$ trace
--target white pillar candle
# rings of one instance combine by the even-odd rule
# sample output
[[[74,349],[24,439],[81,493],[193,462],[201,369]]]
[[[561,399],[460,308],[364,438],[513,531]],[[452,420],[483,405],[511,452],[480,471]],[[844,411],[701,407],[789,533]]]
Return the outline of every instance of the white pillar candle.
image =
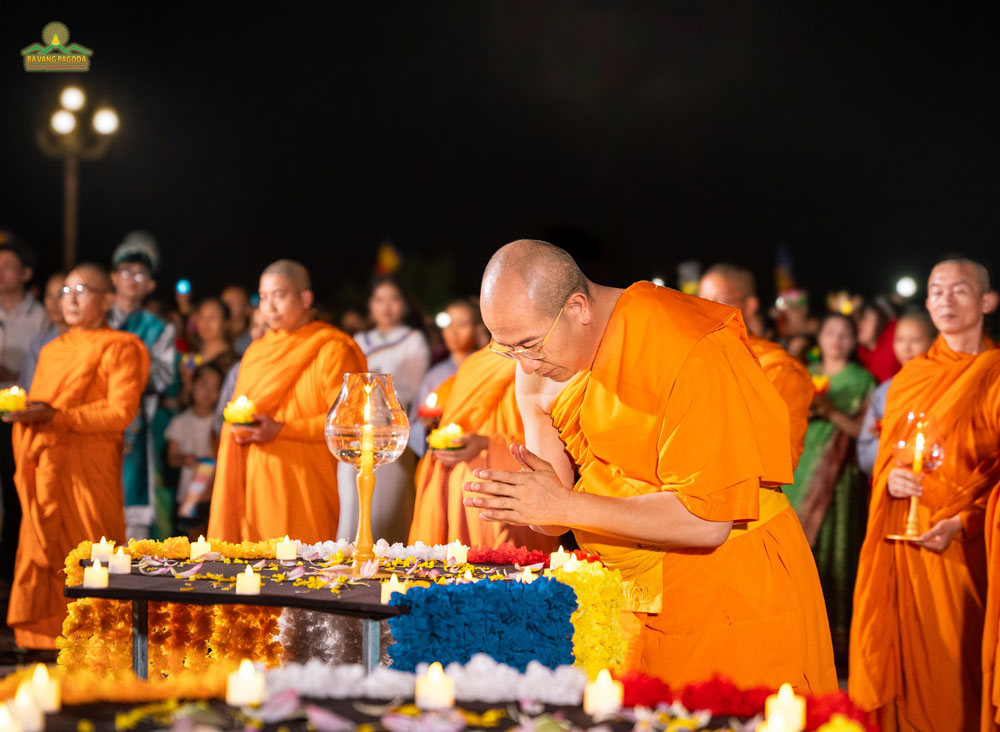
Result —
[[[22,732],[20,725],[12,715],[9,703],[0,703],[0,732]]]
[[[569,559],[573,555],[564,551],[563,547],[560,545],[557,552],[550,553],[549,558],[549,569],[554,570],[559,569],[565,565]]]
[[[37,664],[32,677],[32,688],[36,699],[43,712],[48,713],[58,712],[61,708],[61,689],[58,680],[50,677],[47,668],[44,664]]]
[[[26,681],[20,684],[16,693],[12,709],[13,715],[23,732],[41,732],[45,726],[44,714],[33,693],[31,683]]]
[[[259,595],[261,591],[261,578],[259,574],[255,573],[250,565],[247,565],[245,572],[236,576],[236,594],[243,595]]]
[[[190,544],[190,559],[196,559],[205,554],[211,551],[210,543],[204,539],[204,536],[199,536],[199,540]]]
[[[564,564],[562,568],[565,571],[576,571],[579,567],[581,563],[576,557],[577,556],[571,554]]]
[[[468,560],[468,555],[469,547],[462,545],[458,540],[447,545],[447,564],[465,564]]]
[[[466,570],[463,575],[462,579],[466,582],[471,582],[473,583],[477,581],[472,574],[470,570]]]
[[[529,567],[525,567],[522,573],[516,576],[517,581],[528,584],[536,580],[536,576],[532,572]]]
[[[426,674],[417,677],[415,684],[415,704],[419,709],[426,710],[448,709],[454,706],[454,681],[444,673],[442,666],[439,662],[434,662],[429,667]]]
[[[289,540],[289,536],[285,535],[284,540],[277,543],[275,549],[275,555],[277,560],[286,561],[293,561],[297,559],[297,547],[295,543]]]
[[[408,583],[400,583],[396,575],[392,574],[387,582],[382,583],[381,588],[381,604],[387,604],[391,598],[391,595],[396,592],[404,594],[408,591]]]
[[[231,706],[238,706],[259,705],[264,701],[266,684],[265,676],[257,671],[252,663],[245,658],[241,663],[238,670],[229,674],[227,678],[226,703]]]
[[[106,564],[109,562],[112,552],[114,544],[107,542],[106,538],[102,536],[101,541],[95,544],[92,544],[91,557],[90,556],[91,561],[98,561]]]
[[[767,697],[765,707],[765,721],[767,729],[773,732],[801,732],[805,729],[806,721],[806,703],[803,697],[795,695],[791,685],[786,683],[781,686],[777,694]]]
[[[607,716],[620,710],[623,703],[623,683],[613,680],[607,669],[603,669],[599,673],[596,680],[587,682],[585,687],[583,705],[585,713],[593,717]]]
[[[108,568],[111,574],[130,574],[131,570],[131,556],[124,554],[123,550],[120,546],[116,553],[110,556]]]
[[[102,566],[96,559],[91,567],[85,567],[84,572],[84,579],[83,586],[86,588],[99,589],[108,587],[109,581],[108,569]]]

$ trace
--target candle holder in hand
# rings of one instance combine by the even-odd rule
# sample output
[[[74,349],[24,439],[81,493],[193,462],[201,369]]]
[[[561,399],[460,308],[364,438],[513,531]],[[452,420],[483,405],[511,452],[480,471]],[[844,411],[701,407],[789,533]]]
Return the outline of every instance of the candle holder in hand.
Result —
[[[353,465],[358,472],[359,522],[355,543],[353,560],[355,575],[359,572],[361,565],[374,558],[371,522],[371,507],[375,482],[373,468],[397,460],[405,450],[409,433],[409,424],[406,414],[395,395],[390,374],[349,373],[344,375],[342,390],[326,417],[325,434],[328,447],[337,460]]]
[[[941,465],[944,453],[936,420],[930,415],[920,412],[910,412],[893,446],[897,465],[911,470],[915,475],[920,476],[934,470]],[[897,541],[917,541],[927,528],[921,525],[920,502],[918,496],[911,496],[904,533],[887,535],[887,539]]]

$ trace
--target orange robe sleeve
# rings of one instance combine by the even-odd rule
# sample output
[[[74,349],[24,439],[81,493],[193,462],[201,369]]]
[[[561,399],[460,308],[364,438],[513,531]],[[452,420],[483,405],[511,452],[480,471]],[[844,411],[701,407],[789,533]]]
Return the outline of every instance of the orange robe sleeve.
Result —
[[[419,541],[431,546],[448,543],[447,514],[447,485],[438,474],[444,467],[433,458],[429,450],[419,461],[415,473],[415,497],[413,517],[407,542],[412,545]],[[437,396],[437,404],[441,405],[443,415],[456,377],[451,375],[433,391]],[[441,425],[448,424],[442,421]]]
[[[107,330],[87,331],[74,329],[43,348],[29,397],[52,404],[60,411],[49,424],[15,425],[13,436],[17,468],[15,479],[23,513],[8,619],[22,648],[53,648],[61,629],[67,602],[62,594],[64,558],[83,540],[98,540],[102,535],[121,544],[125,539],[121,469],[123,432],[138,409],[148,375],[149,357],[141,342],[130,334]]]

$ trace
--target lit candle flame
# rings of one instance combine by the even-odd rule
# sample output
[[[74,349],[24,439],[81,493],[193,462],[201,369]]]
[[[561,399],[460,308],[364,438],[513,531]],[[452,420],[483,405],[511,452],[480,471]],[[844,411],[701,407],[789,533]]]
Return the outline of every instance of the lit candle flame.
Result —
[[[438,396],[436,392],[431,392],[427,397],[425,401],[425,405],[430,408],[432,408],[436,406],[438,400]]]

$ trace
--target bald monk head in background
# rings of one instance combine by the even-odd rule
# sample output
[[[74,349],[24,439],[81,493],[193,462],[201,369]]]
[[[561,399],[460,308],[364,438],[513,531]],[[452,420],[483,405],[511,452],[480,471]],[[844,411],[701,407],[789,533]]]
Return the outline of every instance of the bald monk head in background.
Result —
[[[136,412],[149,374],[149,356],[141,341],[133,335],[106,327],[106,316],[115,300],[108,272],[95,264],[79,265],[67,275],[61,293],[62,313],[69,330],[41,348],[26,410],[8,413],[3,419],[14,423],[13,444],[17,467],[15,481],[25,518],[22,524],[8,618],[19,646],[29,648],[54,648],[65,616],[66,601],[62,594],[64,557],[83,540],[98,540],[102,535],[121,544],[125,537],[122,482],[123,433]]]
[[[753,331],[750,324],[759,324],[759,301],[755,292],[755,281],[752,273],[747,269],[728,264],[717,264],[707,270],[700,282],[698,295],[703,298],[739,309],[748,328],[749,344],[765,373],[786,404],[789,412],[790,440],[793,470],[796,466],[803,450],[811,406],[815,393],[811,377],[804,365],[790,355],[779,345],[759,337]]]
[[[946,257],[929,274],[926,306],[940,335],[927,352],[908,361],[894,377],[888,391],[878,454],[875,464],[867,530],[860,557],[851,632],[849,694],[863,709],[879,712],[884,729],[971,729],[979,726],[982,699],[982,729],[992,728],[998,693],[991,688],[1000,600],[991,594],[983,639],[987,579],[984,528],[995,529],[986,515],[987,504],[1000,487],[1000,353],[983,337],[983,319],[997,305],[986,268],[964,257]],[[917,474],[895,454],[895,442],[907,436],[908,415],[922,412],[937,420],[932,438],[944,449],[941,464]],[[916,542],[887,541],[885,536],[903,532],[912,496],[919,497],[921,537]]]
[[[464,503],[480,510],[481,519],[530,526],[550,535],[572,528],[580,545],[623,573],[627,631],[626,666],[652,672],[672,684],[703,680],[722,669],[740,685],[773,684],[786,680],[814,692],[836,689],[829,629],[815,565],[796,515],[776,486],[791,481],[787,409],[746,346],[742,321],[728,308],[644,282],[623,289],[599,285],[586,278],[568,252],[543,241],[520,240],[502,247],[487,264],[482,283],[481,308],[498,356],[517,359],[516,394],[527,443],[510,448],[524,471],[477,470]],[[770,640],[778,628],[798,641],[785,647]],[[563,464],[569,454],[581,474],[574,490],[572,468]]]
[[[251,427],[223,424],[209,523],[209,536],[230,541],[259,540],[287,535],[302,541],[317,542],[335,537],[339,514],[336,468],[337,463],[325,445],[324,418],[340,392],[345,372],[366,372],[365,358],[352,339],[335,327],[312,319],[314,298],[308,271],[298,262],[282,258],[263,270],[259,286],[259,311],[269,331],[249,345],[240,364],[234,394],[253,400],[257,412]]]

